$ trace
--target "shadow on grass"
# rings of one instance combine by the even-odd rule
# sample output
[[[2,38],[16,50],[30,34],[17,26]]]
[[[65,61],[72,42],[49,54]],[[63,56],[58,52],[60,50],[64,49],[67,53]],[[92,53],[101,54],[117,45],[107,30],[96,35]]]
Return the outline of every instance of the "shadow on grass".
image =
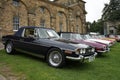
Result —
[[[102,55],[97,55],[96,59],[97,58],[107,58],[109,56],[106,54],[100,54]]]
[[[44,58],[40,58],[35,56],[24,53],[20,52],[16,52],[18,53],[14,54],[20,56],[31,59],[32,60],[41,61],[42,62],[46,62]]]
[[[92,63],[93,62],[89,62],[87,61],[83,62],[79,61],[68,60],[67,59],[66,64],[64,68],[65,69],[69,69],[76,70],[85,71],[83,70],[87,71],[85,70],[90,70],[94,67]]]
[[[82,70],[80,71],[86,70],[84,71],[89,70],[90,70],[94,67],[93,62],[91,62],[85,61],[85,62],[70,60],[66,60],[66,64],[61,68],[56,68],[58,69],[62,70],[60,69],[65,70],[71,70],[71,69],[76,71],[77,70]],[[24,53],[20,52],[16,52],[16,54],[14,55],[10,55],[13,56],[18,56],[23,58],[28,59],[39,62],[44,65],[47,66],[48,66],[48,67],[45,67],[50,69],[54,68],[47,65],[47,63],[45,59],[43,58],[41,58],[34,56]],[[5,52],[3,49],[2,52]]]
[[[95,57],[98,58],[109,58],[110,52],[106,52],[104,53],[97,53],[99,54]]]
[[[70,60],[66,60],[66,64],[61,68],[59,69],[78,69],[82,70],[91,69],[90,66],[92,66],[91,63],[93,62],[89,63],[88,61],[83,62]],[[41,58],[34,56],[23,53],[19,52],[18,51],[16,55],[21,56],[25,58],[29,58],[29,59],[37,61],[42,63],[46,63],[47,64],[45,59],[43,58]],[[46,66],[46,65],[45,64],[45,66]]]

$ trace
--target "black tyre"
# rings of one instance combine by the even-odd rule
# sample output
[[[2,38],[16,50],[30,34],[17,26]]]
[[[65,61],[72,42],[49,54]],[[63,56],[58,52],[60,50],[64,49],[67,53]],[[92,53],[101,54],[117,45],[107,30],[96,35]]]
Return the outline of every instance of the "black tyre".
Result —
[[[62,54],[62,51],[56,48],[52,48],[54,49],[50,49],[47,55],[47,59],[46,57],[48,63],[50,66],[58,68],[59,67],[63,67],[63,66],[65,63],[65,56],[63,52]]]
[[[8,55],[9,54],[13,54],[14,52],[14,50],[12,42],[7,42],[5,48],[5,49]]]

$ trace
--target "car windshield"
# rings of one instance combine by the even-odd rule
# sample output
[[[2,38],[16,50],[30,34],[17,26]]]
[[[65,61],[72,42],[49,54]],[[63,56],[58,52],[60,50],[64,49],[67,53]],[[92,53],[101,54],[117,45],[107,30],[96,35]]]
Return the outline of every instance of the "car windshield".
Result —
[[[61,33],[61,38],[68,39],[70,39],[71,34],[67,33]]]
[[[88,35],[84,35],[84,38],[87,39],[92,39],[92,37]]]
[[[59,36],[54,30],[48,29],[40,29],[42,28],[38,29],[38,34],[40,38],[59,38]]]
[[[99,35],[100,38],[107,38],[103,35]]]
[[[110,38],[115,38],[115,36],[113,35],[109,35]]]
[[[118,38],[120,38],[120,35],[117,35]]]
[[[72,34],[72,39],[80,40],[83,39],[80,34]]]
[[[90,35],[92,36],[87,35],[90,37],[94,39],[99,39],[100,37],[101,36],[95,35]]]
[[[74,39],[78,40],[83,39],[80,34],[68,33],[62,33],[61,36],[62,38],[67,39]]]

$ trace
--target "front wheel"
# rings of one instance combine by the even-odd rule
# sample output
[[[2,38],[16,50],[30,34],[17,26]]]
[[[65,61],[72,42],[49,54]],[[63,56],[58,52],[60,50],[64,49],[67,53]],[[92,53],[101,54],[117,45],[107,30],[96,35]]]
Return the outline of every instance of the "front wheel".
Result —
[[[62,51],[58,49],[54,48],[52,49],[50,49],[47,56],[47,61],[50,66],[58,68],[56,67],[62,67],[65,63],[65,56],[63,52],[62,54]]]
[[[13,54],[14,51],[12,42],[7,42],[5,48],[5,49],[8,55],[9,54]]]

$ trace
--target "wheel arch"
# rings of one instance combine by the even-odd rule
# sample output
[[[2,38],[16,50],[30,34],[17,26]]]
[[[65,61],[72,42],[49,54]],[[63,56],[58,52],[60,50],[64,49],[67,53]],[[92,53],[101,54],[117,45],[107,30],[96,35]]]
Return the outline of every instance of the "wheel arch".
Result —
[[[64,63],[65,65],[66,60],[66,56],[63,51],[65,51],[57,47],[50,47],[47,54],[45,58],[48,64],[49,65],[53,67],[54,67],[58,68],[63,67]],[[54,61],[51,62],[51,59],[50,61],[49,57],[52,53],[50,52],[54,52],[54,50],[58,51],[60,53],[56,53],[60,55],[61,55],[61,60],[59,64],[55,65],[54,64],[53,65]],[[53,62],[53,63],[52,64],[52,62]],[[55,62],[55,64],[56,64],[56,63]]]
[[[8,42],[13,42],[11,40],[7,39],[5,42],[5,48]]]
[[[45,56],[45,60],[47,56],[48,55],[50,50],[53,49],[57,49],[61,51],[62,52],[64,52],[64,50],[58,47],[52,46],[50,48],[49,47]]]

